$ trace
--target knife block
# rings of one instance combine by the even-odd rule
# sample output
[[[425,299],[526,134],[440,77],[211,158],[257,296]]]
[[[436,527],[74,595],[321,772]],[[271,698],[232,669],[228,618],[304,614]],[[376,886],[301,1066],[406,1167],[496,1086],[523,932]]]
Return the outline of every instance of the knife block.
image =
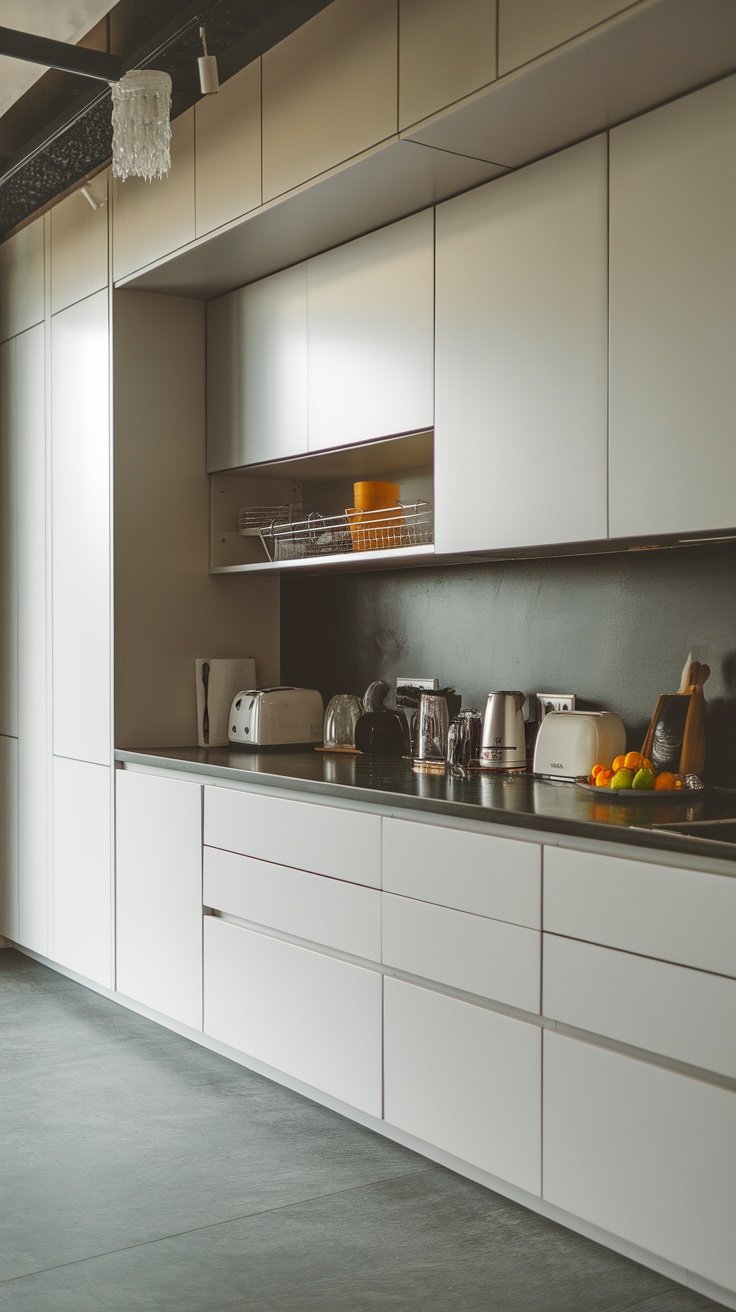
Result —
[[[699,684],[687,688],[683,693],[660,694],[643,745],[642,754],[652,760],[656,771],[668,770],[682,774],[694,773],[701,776],[705,765],[705,724],[703,687]]]

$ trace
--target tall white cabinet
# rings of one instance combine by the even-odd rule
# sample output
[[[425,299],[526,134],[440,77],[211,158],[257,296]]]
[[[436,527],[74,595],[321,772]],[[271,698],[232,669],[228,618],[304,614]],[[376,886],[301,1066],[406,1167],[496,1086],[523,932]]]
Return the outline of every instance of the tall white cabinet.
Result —
[[[438,552],[485,550],[605,538],[606,530],[607,208],[607,150],[605,137],[597,137],[438,206],[436,248],[435,542]]]
[[[734,339],[736,335],[736,262],[733,251],[736,211],[733,143],[736,136],[736,77],[729,78],[615,129],[611,134],[610,419],[610,527],[612,536],[705,531],[735,526],[734,487],[736,480],[736,445],[733,439],[733,417],[736,406]]]

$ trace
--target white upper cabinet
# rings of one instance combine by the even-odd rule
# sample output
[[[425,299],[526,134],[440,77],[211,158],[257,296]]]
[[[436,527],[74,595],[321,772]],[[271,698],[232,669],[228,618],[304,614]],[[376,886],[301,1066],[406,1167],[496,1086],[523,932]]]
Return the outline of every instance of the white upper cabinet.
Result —
[[[18,576],[17,539],[17,448],[15,432],[15,408],[16,344],[12,339],[0,344],[0,645],[0,734],[17,736],[17,630],[18,606],[17,588]]]
[[[335,0],[263,56],[263,198],[265,202],[384,140],[397,132],[397,0]]]
[[[631,6],[633,0],[498,0],[499,12],[498,50],[499,56],[499,77],[604,21],[613,15]]]
[[[110,548],[110,480],[108,318],[108,295],[105,289],[57,314],[52,320],[51,386],[53,651],[53,753],[100,764],[111,763]]]
[[[209,303],[207,314],[207,435],[208,471],[213,471],[307,453],[307,267],[303,263]]]
[[[108,192],[110,171],[108,170],[87,184],[86,189],[98,208],[92,208],[80,189],[69,195],[50,211],[51,248],[51,310],[52,314],[106,286],[108,281]]]
[[[733,255],[736,214],[733,155],[736,132],[736,78],[732,77],[615,129],[611,134],[610,399],[610,530],[612,537],[732,528],[736,522],[736,445],[733,434],[736,393],[734,342],[736,335],[736,260]]]
[[[455,0],[449,5],[446,0],[399,0],[399,128],[403,129],[451,104],[493,80],[496,75],[496,0]]]
[[[171,124],[171,171],[165,179],[149,183],[137,178],[113,181],[113,277],[117,280],[165,256],[194,239],[195,233],[194,132],[194,111],[192,107]]]
[[[20,230],[0,246],[0,341],[14,336],[41,322],[44,317],[44,220],[42,216]]]
[[[195,105],[196,193],[196,235],[200,236],[260,205],[261,201],[261,62],[256,59],[223,84],[218,94],[206,96]]]
[[[430,209],[312,259],[308,268],[309,447],[313,451],[433,426],[433,271],[434,215]]]
[[[606,138],[599,136],[437,207],[435,453],[435,549],[448,553],[604,538],[606,534],[607,198]]]

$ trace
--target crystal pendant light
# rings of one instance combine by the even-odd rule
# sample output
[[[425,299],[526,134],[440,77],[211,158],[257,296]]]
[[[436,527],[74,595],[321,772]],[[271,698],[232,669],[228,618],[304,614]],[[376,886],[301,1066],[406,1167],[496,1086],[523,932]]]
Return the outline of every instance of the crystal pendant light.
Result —
[[[137,176],[149,181],[165,177],[170,169],[170,139],[171,78],[167,73],[153,70],[133,70],[124,74],[120,81],[112,84],[113,174],[122,180],[130,176]]]

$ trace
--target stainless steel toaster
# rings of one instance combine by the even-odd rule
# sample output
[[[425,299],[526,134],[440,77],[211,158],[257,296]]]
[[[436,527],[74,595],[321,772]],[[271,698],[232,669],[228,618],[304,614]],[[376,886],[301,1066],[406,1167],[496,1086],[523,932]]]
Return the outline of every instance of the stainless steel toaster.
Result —
[[[244,690],[237,693],[231,705],[228,737],[231,744],[248,747],[261,747],[315,743],[322,741],[323,703],[320,693],[314,690],[284,686],[267,688]]]

